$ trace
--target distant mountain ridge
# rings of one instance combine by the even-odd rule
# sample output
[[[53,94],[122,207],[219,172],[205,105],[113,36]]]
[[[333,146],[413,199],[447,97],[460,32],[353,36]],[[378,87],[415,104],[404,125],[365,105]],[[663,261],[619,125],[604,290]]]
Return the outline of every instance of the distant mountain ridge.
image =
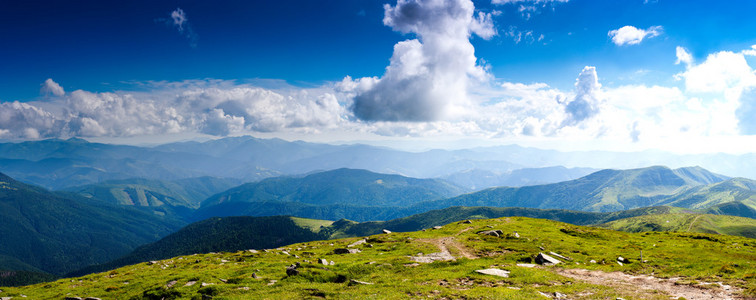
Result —
[[[626,170],[602,170],[578,179],[552,184],[514,188],[502,187],[489,189],[452,198],[422,204],[422,206],[437,209],[456,205],[473,206],[523,207],[562,209],[589,211],[616,211],[648,206],[661,205],[673,202],[675,197],[693,187],[698,187],[725,181],[728,177],[712,173],[699,167],[672,169],[666,167],[657,166],[645,168]]]
[[[313,173],[303,177],[280,177],[267,179],[257,182],[245,184],[215,195],[203,201],[194,219],[199,220],[213,216],[225,216],[234,215],[244,212],[263,213],[267,210],[279,207],[284,210],[277,210],[269,213],[276,214],[291,214],[290,209],[301,209],[313,213],[325,209],[336,213],[325,215],[335,219],[345,217],[363,220],[355,214],[340,214],[338,212],[382,210],[387,207],[403,207],[426,201],[440,199],[458,195],[468,191],[439,179],[418,179],[396,175],[376,173],[364,170],[344,169]]]

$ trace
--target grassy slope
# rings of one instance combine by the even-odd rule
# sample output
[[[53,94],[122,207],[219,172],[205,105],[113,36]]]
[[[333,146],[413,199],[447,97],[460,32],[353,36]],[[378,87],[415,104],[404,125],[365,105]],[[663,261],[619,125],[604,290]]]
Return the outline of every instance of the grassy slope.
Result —
[[[120,180],[113,180],[95,184],[68,188],[64,190],[78,193],[88,197],[120,205],[155,206],[167,205],[188,207],[194,209],[198,208],[201,201],[215,194],[233,187],[239,181],[210,177],[200,177],[169,181],[137,178]]]
[[[323,236],[313,231],[309,226],[328,224],[329,221],[309,220],[284,216],[273,216],[269,217],[237,217],[213,218],[191,224],[175,232],[156,242],[140,246],[132,252],[122,257],[104,264],[91,266],[68,274],[68,276],[75,276],[109,269],[140,262],[196,253],[207,253],[216,251],[248,249],[258,249],[276,247],[297,242],[309,241],[323,239]]]
[[[83,277],[17,288],[2,288],[1,297],[25,295],[33,299],[58,299],[68,296],[115,298],[119,299],[161,297],[201,298],[202,293],[222,299],[303,299],[317,297],[349,299],[374,297],[400,299],[409,297],[456,298],[506,298],[529,299],[541,297],[539,292],[560,292],[571,298],[617,298],[634,299],[639,296],[617,287],[590,284],[557,275],[555,267],[533,268],[517,267],[516,263],[531,260],[542,248],[572,257],[563,267],[653,275],[659,277],[683,277],[685,282],[705,281],[722,282],[744,288],[745,295],[756,295],[756,240],[738,237],[683,233],[627,233],[537,219],[511,217],[491,220],[474,220],[472,224],[452,223],[439,230],[371,236],[368,244],[359,246],[361,253],[342,255],[333,254],[333,250],[353,242],[355,238],[294,244],[284,248],[257,253],[243,252],[194,255],[163,260],[155,264],[143,263],[124,267],[105,273],[91,274]],[[461,258],[450,262],[437,262],[410,267],[410,254],[438,252],[438,248],[429,242],[441,238],[452,239],[480,259]],[[510,233],[517,231],[522,238],[515,239],[484,236],[474,233],[491,227]],[[509,279],[478,274],[473,271],[492,266],[511,271]],[[295,262],[301,263],[299,276],[286,276],[285,267]],[[634,262],[621,266],[613,262],[618,255],[630,258]],[[319,258],[335,261],[335,265],[325,267],[316,263]],[[375,284],[369,285],[348,285],[350,278]],[[641,249],[647,262],[639,264],[637,257]],[[648,294],[655,299],[668,299],[662,294]],[[171,288],[165,287],[170,281],[177,281]],[[459,250],[451,249],[453,255],[460,255]],[[293,255],[282,254],[284,249]]]
[[[678,214],[671,214],[649,215],[629,218],[613,221],[599,226],[615,230],[631,232],[660,231],[685,232],[697,232],[743,236],[752,238],[756,238],[756,219],[721,215],[676,213]]]

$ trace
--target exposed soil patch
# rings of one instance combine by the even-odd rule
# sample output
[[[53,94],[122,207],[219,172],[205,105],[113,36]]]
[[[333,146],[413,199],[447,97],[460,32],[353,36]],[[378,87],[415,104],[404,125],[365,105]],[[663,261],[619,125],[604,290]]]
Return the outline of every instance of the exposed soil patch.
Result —
[[[592,284],[609,286],[632,292],[641,298],[650,297],[655,294],[654,291],[659,291],[669,295],[671,298],[675,298],[683,297],[690,300],[703,299],[742,299],[738,295],[740,291],[738,288],[716,283],[702,283],[705,287],[698,285],[694,286],[685,284],[679,284],[677,279],[673,278],[669,279],[662,279],[646,275],[631,275],[620,272],[613,272],[609,273],[601,271],[596,271],[581,269],[554,269],[557,274],[587,282]]]
[[[475,255],[460,242],[456,241],[454,237],[441,237],[443,238],[429,239],[419,239],[415,241],[433,244],[439,248],[440,252],[433,253],[425,255],[414,256],[410,257],[413,261],[424,263],[428,263],[439,260],[443,261],[452,260],[463,257],[470,259],[479,258]],[[457,254],[456,258],[450,251],[450,247]]]

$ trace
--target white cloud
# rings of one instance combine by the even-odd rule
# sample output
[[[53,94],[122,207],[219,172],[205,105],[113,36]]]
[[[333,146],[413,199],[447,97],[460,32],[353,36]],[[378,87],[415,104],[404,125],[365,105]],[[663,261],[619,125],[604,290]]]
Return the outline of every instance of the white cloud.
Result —
[[[186,15],[182,9],[180,8],[175,9],[177,10],[172,11],[170,15],[173,21],[173,25],[175,25],[181,33],[184,29],[184,25],[187,21],[187,19]]]
[[[44,101],[27,103],[13,102],[0,103],[0,125],[2,138],[40,138],[81,136],[86,137],[123,137],[194,132],[220,136],[252,132],[276,132],[293,131],[314,132],[336,128],[344,124],[350,113],[337,97],[338,92],[328,88],[283,90],[277,91],[246,85],[235,85],[227,82],[207,83],[198,86],[169,83],[146,92],[122,92],[96,93],[80,90]]]
[[[686,66],[690,66],[693,62],[693,58],[691,54],[685,48],[678,46],[676,48],[676,55],[677,59],[675,63],[676,64],[684,63]]]
[[[50,78],[48,78],[42,85],[40,92],[42,95],[46,95],[63,96],[65,93],[64,89],[57,83]]]
[[[492,0],[491,3],[497,5],[518,5],[517,10],[524,19],[529,20],[533,15],[538,14],[541,9],[557,4],[566,3],[570,0]]]
[[[599,82],[595,67],[586,66],[579,75],[576,81],[575,86],[576,95],[574,99],[565,105],[565,110],[568,116],[564,124],[572,126],[576,125],[582,121],[592,117],[599,113],[600,98],[601,86]]]
[[[169,13],[170,18],[160,18],[156,19],[156,22],[164,23],[167,26],[176,28],[179,34],[185,37],[189,42],[191,47],[196,47],[199,39],[199,37],[194,31],[184,10],[180,8],[177,8]]]
[[[619,46],[626,45],[635,45],[640,43],[645,38],[652,38],[661,35],[663,29],[662,26],[652,26],[645,30],[637,28],[633,26],[624,26],[618,29],[609,31],[608,35],[612,38],[613,43]]]
[[[726,93],[730,99],[737,98],[743,89],[750,86],[756,85],[756,75],[754,75],[753,69],[749,66],[743,54],[727,51],[724,51],[708,55],[705,61],[700,64],[691,67],[686,71],[677,76],[685,80],[685,86],[687,91],[699,93]]]
[[[475,17],[473,3],[469,0],[399,0],[395,6],[385,5],[384,24],[404,33],[414,33],[418,38],[400,42],[395,45],[393,55],[384,75],[366,90],[359,91],[354,98],[352,109],[358,118],[370,121],[433,121],[453,118],[466,111],[472,104],[467,90],[476,81],[486,80],[489,76],[482,66],[478,65],[470,39],[472,32],[484,38],[489,38],[495,34],[490,14],[480,13]]]
[[[503,4],[524,3],[541,4],[548,3],[566,3],[570,1],[568,0],[492,0],[493,5],[494,4]]]

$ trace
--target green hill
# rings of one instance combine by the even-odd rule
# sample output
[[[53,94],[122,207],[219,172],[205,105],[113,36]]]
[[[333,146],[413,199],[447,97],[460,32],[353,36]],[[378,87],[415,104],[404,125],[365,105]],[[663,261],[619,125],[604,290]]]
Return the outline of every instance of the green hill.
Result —
[[[65,191],[73,192],[89,198],[114,204],[146,208],[157,213],[178,216],[184,218],[189,216],[200,206],[200,202],[215,194],[226,190],[239,184],[239,180],[210,177],[199,177],[182,179],[171,181],[138,178],[119,180],[113,180],[95,184],[66,188]]]
[[[599,226],[615,230],[631,232],[661,231],[682,232],[692,232],[731,235],[742,236],[756,239],[756,219],[721,215],[678,213],[676,214],[669,214],[647,215],[617,220]]]
[[[622,219],[655,214],[695,213],[684,209],[671,207],[650,207],[618,212],[603,213],[525,208],[469,207],[452,207],[388,221],[356,222],[347,220],[329,221],[280,216],[268,217],[237,217],[213,218],[192,224],[157,242],[142,246],[126,256],[102,265],[85,268],[68,275],[81,275],[140,262],[168,258],[174,256],[190,254],[251,249],[273,248],[286,244],[321,239],[328,239],[371,235],[381,233],[383,229],[398,232],[416,231],[463,220],[508,217],[525,217],[547,219],[579,225],[594,225]],[[747,230],[733,231],[727,234],[739,235]],[[707,233],[712,231],[699,231],[697,226],[693,231]]]
[[[105,262],[126,254],[139,245],[157,240],[184,225],[181,221],[163,218],[130,208],[101,203],[71,194],[51,192],[38,187],[24,184],[0,173],[0,242],[0,259],[0,270],[9,271],[40,271],[56,275],[61,275],[88,265]]]
[[[347,218],[358,220],[375,220],[375,216],[383,214],[387,220],[396,216],[391,209],[407,206],[425,201],[440,199],[458,195],[466,191],[461,188],[444,181],[435,179],[418,179],[395,175],[374,173],[366,170],[338,169],[330,171],[316,173],[303,177],[281,177],[266,179],[259,182],[248,183],[213,196],[202,202],[201,208],[195,213],[195,220],[216,216],[251,215],[255,216],[276,215],[293,215],[306,218],[333,219]]]
[[[320,227],[311,228],[308,224],[315,224],[330,225],[331,221],[309,220],[284,216],[272,216],[270,217],[237,217],[213,218],[191,224],[175,232],[156,242],[141,246],[125,256],[105,264],[86,268],[72,273],[67,276],[76,276],[141,262],[197,253],[204,253],[226,251],[235,251],[245,249],[257,249],[274,248],[294,243],[328,238],[316,232]]]
[[[107,272],[24,287],[1,288],[0,297],[18,297],[24,295],[32,299],[60,299],[66,297],[88,297],[130,299],[303,299],[316,298],[347,299],[464,298],[515,299],[559,298],[578,299],[666,299],[683,297],[734,298],[756,296],[756,239],[695,233],[628,233],[538,219],[507,217],[503,218],[451,223],[440,228],[419,232],[381,234],[367,237],[364,244],[347,247],[361,238],[306,242],[259,252],[245,251],[190,255],[127,266]],[[534,266],[538,254],[552,252],[565,256],[557,266]],[[504,235],[497,237],[477,233],[486,230],[500,230]],[[483,269],[496,269],[506,277],[478,273]],[[627,258],[622,264],[618,263],[619,257]],[[338,249],[357,249],[351,253]]]
[[[698,167],[674,169],[658,166],[648,168],[625,170],[602,170],[578,179],[553,184],[512,188],[505,187],[489,189],[456,197],[419,204],[415,209],[438,209],[451,206],[479,206],[522,207],[592,211],[602,212],[623,210],[649,206],[683,204],[677,200],[695,187],[722,185],[726,177],[714,174]],[[696,206],[697,209],[705,206]]]

